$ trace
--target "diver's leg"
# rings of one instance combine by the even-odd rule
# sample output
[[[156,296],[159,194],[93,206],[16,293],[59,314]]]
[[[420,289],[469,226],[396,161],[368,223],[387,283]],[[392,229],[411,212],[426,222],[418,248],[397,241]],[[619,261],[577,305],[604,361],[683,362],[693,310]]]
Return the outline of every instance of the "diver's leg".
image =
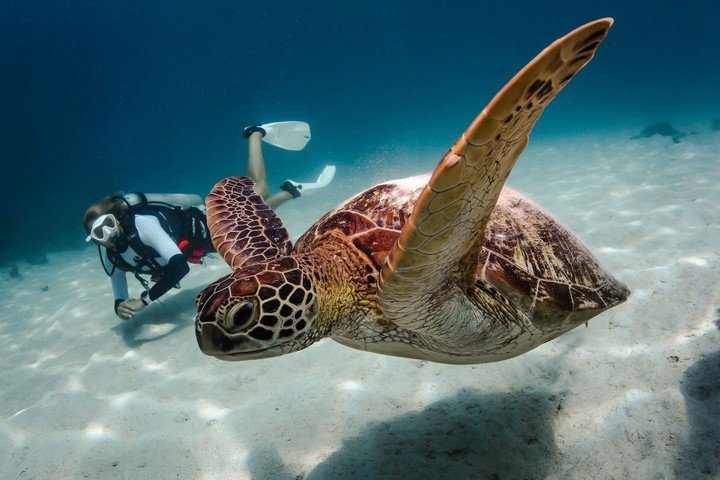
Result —
[[[289,200],[300,197],[301,193],[299,189],[293,182],[288,180],[283,183],[280,187],[280,192],[277,193],[266,199],[265,200],[270,207],[274,209],[278,207]]]
[[[261,197],[265,198],[269,192],[269,188],[267,183],[266,174],[262,149],[262,141],[263,133],[259,131],[254,131],[248,138],[248,155],[247,174],[255,183],[255,190]]]
[[[269,206],[274,210],[282,204],[294,198],[292,194],[286,191],[281,191],[265,199],[265,203]]]
[[[265,133],[257,129],[253,131],[248,131],[248,157],[247,174],[255,183],[255,190],[265,201],[271,208],[275,209],[287,201],[300,196],[299,191],[291,184],[284,184],[281,191],[268,197],[269,192],[263,155],[262,150],[262,138]]]

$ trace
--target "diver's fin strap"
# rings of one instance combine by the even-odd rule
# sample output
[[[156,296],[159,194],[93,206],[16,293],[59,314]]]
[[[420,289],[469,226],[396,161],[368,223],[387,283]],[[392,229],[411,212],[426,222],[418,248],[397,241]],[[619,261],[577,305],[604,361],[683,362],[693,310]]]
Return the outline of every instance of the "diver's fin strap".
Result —
[[[291,181],[290,180],[286,180],[280,187],[280,189],[285,191],[291,194],[293,198],[297,198],[301,196],[301,193],[297,186]]]
[[[266,130],[260,126],[249,126],[244,128],[243,134],[243,138],[248,139],[252,134],[256,132],[260,132],[262,137],[265,137],[266,133]]]

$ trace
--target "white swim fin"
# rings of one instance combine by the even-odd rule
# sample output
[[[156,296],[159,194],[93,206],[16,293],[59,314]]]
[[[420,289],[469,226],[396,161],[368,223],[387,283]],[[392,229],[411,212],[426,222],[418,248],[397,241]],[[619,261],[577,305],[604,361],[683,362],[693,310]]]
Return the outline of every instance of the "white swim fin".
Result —
[[[304,149],[311,138],[310,127],[308,123],[297,121],[284,121],[265,124],[259,126],[264,132],[263,141],[270,144],[287,150],[298,151]]]
[[[331,183],[335,175],[336,169],[335,165],[327,165],[323,170],[314,183],[302,183],[291,180],[286,181],[281,188],[292,193],[294,197],[311,193],[316,190],[325,187]]]

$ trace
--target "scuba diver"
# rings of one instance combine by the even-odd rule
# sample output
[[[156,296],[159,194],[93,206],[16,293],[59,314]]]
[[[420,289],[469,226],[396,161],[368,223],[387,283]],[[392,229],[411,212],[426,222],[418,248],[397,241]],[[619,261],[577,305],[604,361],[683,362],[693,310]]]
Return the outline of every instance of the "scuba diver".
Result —
[[[214,251],[207,227],[203,204],[199,196],[178,194],[158,195],[135,193],[123,194],[117,193],[92,204],[85,213],[83,224],[88,234],[86,241],[97,244],[102,267],[110,278],[115,298],[114,311],[121,319],[127,320],[169,291],[189,272],[189,263],[200,264],[206,254]],[[138,299],[129,298],[126,272],[131,272],[145,288]],[[151,288],[142,274],[149,275],[154,284]]]
[[[114,193],[92,204],[85,213],[83,223],[87,236],[85,240],[96,244],[103,269],[110,278],[114,296],[114,311],[122,320],[128,320],[173,288],[179,288],[179,282],[189,271],[189,263],[202,265],[204,256],[215,251],[210,238],[203,201],[197,194],[166,194]],[[273,210],[287,201],[328,185],[334,177],[336,167],[327,165],[315,183],[301,183],[289,180],[282,184],[278,193],[268,197],[269,190],[262,151],[262,141],[290,150],[302,150],[310,138],[309,126],[303,122],[278,122],[271,124],[246,127],[242,136],[248,140],[247,175],[256,182],[256,190]],[[128,272],[132,273],[145,289],[138,298],[130,298],[126,276]],[[150,275],[153,286],[142,275]]]

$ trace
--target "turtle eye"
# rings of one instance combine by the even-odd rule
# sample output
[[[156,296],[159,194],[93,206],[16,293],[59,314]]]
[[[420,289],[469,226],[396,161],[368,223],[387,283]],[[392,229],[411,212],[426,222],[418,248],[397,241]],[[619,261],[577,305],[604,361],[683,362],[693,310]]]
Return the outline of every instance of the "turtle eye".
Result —
[[[252,302],[242,302],[231,309],[226,318],[227,327],[234,332],[242,330],[250,324],[254,317],[254,306]]]

